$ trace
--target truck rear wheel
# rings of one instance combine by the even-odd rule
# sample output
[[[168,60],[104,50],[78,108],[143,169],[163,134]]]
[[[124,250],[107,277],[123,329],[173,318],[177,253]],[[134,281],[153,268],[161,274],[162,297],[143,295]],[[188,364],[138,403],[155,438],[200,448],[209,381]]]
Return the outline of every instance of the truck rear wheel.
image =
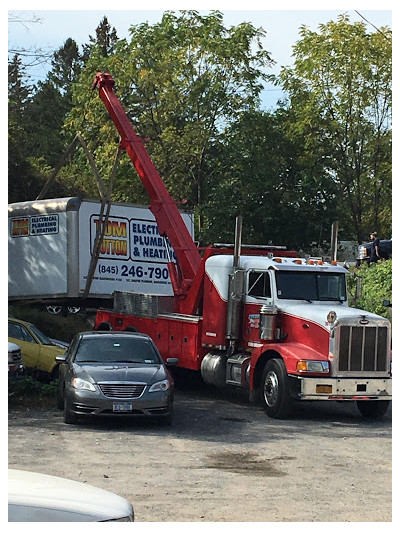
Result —
[[[289,387],[286,369],[284,362],[280,359],[270,359],[266,364],[263,371],[262,382],[262,401],[264,409],[267,415],[272,418],[283,419],[287,418],[289,414],[291,406],[291,400],[289,394]]]
[[[357,401],[357,406],[359,410],[363,417],[368,418],[382,418],[386,412],[389,405],[389,401],[384,400],[376,401],[369,401]]]

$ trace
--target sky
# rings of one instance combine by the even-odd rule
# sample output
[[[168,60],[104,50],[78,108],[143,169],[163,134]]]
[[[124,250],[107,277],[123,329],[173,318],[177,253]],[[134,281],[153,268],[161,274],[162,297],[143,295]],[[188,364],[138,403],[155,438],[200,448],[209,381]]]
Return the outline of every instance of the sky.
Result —
[[[8,50],[31,49],[41,49],[46,52],[52,53],[63,45],[67,38],[72,37],[79,46],[89,42],[89,35],[94,36],[97,27],[105,15],[111,26],[116,28],[118,38],[129,38],[129,26],[145,22],[154,23],[159,22],[164,10],[195,9],[204,14],[211,9],[217,9],[223,12],[225,26],[230,27],[245,21],[250,22],[256,27],[262,27],[266,32],[266,37],[262,40],[264,48],[277,64],[266,72],[270,74],[278,74],[281,66],[291,65],[292,47],[299,38],[299,27],[304,24],[312,30],[317,30],[319,25],[332,20],[336,21],[340,14],[347,13],[352,22],[363,21],[360,15],[367,19],[367,29],[375,31],[374,27],[392,26],[392,9],[391,2],[380,1],[381,10],[372,9],[378,4],[371,2],[359,2],[352,10],[349,6],[353,2],[324,2],[325,10],[315,8],[322,3],[302,1],[303,10],[289,8],[293,3],[282,0],[279,4],[281,9],[260,9],[260,5],[264,8],[268,3],[251,0],[239,2],[233,0],[229,2],[216,0],[208,7],[207,1],[201,3],[201,10],[198,2],[147,1],[148,10],[135,10],[129,9],[134,3],[122,0],[118,2],[118,10],[109,9],[110,2],[76,2],[72,0],[68,2],[69,10],[60,10],[48,9],[48,2],[17,2],[7,9],[8,23]],[[267,110],[275,108],[277,100],[283,96],[282,92],[272,85],[267,84],[262,94],[262,107]],[[35,83],[46,75],[47,65],[42,65],[29,71],[31,82]],[[40,20],[37,22],[12,22],[16,19],[31,20]],[[249,8],[243,11],[244,4]]]

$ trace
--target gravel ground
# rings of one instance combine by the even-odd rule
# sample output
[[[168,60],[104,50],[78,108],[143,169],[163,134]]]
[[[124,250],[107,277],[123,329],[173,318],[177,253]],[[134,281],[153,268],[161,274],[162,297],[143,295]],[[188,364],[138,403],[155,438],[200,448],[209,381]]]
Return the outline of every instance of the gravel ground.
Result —
[[[190,388],[177,390],[175,396],[175,418],[172,427],[160,427],[155,422],[127,419],[92,419],[74,426],[64,425],[61,412],[53,408],[15,408],[10,401],[9,418],[9,467],[47,473],[88,483],[119,494],[133,503],[137,522],[391,522],[391,407],[381,422],[362,419],[353,403],[303,403],[297,405],[291,418],[285,421],[268,419],[261,408],[250,404],[240,391],[225,393],[197,383]]]

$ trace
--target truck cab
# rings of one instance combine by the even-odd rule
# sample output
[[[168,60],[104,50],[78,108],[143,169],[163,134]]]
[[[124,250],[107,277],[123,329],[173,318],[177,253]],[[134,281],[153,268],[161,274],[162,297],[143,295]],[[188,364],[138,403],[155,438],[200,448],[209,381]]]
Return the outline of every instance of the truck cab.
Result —
[[[348,306],[346,287],[346,269],[338,265],[317,260],[286,257],[259,257],[241,256],[239,266],[234,272],[232,256],[215,256],[207,260],[204,301],[203,342],[212,348],[202,361],[202,373],[205,380],[218,386],[223,382],[248,388],[254,396],[260,398],[269,416],[285,417],[291,400],[356,400],[362,414],[385,411],[391,396],[390,364],[390,322],[382,317]],[[237,282],[229,284],[228,280],[236,278]],[[228,323],[230,318],[235,327]]]

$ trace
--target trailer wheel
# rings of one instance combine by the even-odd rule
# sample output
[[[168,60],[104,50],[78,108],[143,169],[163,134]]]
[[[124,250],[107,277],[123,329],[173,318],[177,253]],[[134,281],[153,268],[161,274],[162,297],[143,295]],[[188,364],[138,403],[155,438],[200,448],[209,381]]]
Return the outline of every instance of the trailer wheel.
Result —
[[[263,371],[262,382],[262,401],[264,409],[267,415],[272,418],[283,419],[287,418],[289,414],[291,406],[291,400],[289,394],[289,387],[286,369],[284,362],[280,359],[270,359],[266,364]]]
[[[357,406],[359,410],[363,417],[368,418],[376,418],[378,419],[383,417],[387,410],[389,405],[389,401],[384,400],[376,401],[369,401],[357,401]]]

